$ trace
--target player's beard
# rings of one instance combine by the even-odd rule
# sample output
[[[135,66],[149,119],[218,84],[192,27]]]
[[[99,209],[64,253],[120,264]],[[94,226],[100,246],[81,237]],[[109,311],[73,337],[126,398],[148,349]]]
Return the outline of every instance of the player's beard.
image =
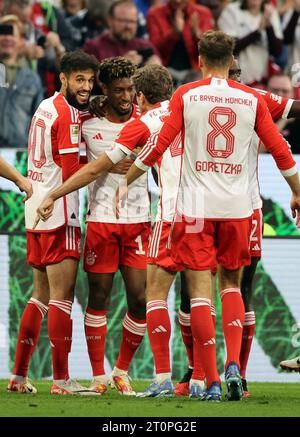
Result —
[[[66,98],[69,104],[77,109],[81,111],[87,109],[89,102],[89,100],[87,100],[87,102],[83,104],[79,103],[76,97],[76,94],[71,91],[69,87],[67,87],[66,92]]]

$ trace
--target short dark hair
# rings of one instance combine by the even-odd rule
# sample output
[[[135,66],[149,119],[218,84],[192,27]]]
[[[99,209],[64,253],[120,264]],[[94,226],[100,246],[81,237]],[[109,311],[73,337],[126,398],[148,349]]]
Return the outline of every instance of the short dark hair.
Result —
[[[136,70],[136,66],[129,60],[123,57],[115,57],[111,58],[104,59],[100,64],[99,71],[99,80],[106,85],[111,84],[114,80],[126,78],[131,78]]]
[[[136,4],[131,0],[118,0],[114,2],[113,2],[109,8],[108,10],[108,14],[110,17],[114,17],[114,13],[116,8],[117,7],[122,4],[128,4],[136,8],[138,14],[138,10]]]
[[[213,67],[223,67],[229,64],[232,57],[234,48],[235,42],[234,38],[220,31],[206,31],[202,36],[198,44],[198,54],[204,58],[208,66]]]
[[[173,88],[172,76],[166,68],[160,65],[150,64],[138,69],[134,75],[133,80],[135,87],[137,93],[142,92],[150,104],[155,104],[162,101],[170,99],[172,94]]]
[[[62,58],[60,62],[60,71],[68,75],[75,71],[82,71],[93,70],[96,75],[99,68],[99,63],[95,56],[88,54],[81,50],[77,50],[75,51],[66,53]]]

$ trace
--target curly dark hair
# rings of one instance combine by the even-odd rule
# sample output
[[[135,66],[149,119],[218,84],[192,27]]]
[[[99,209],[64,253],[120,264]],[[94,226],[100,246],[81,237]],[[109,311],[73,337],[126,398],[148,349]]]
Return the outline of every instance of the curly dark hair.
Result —
[[[133,77],[133,81],[135,86],[136,92],[142,92],[150,104],[155,104],[162,101],[170,99],[172,94],[173,88],[173,84],[171,75],[168,70],[164,67],[160,65],[152,64],[143,67],[137,70]]]
[[[126,78],[131,78],[135,72],[137,67],[129,60],[123,57],[115,57],[111,58],[104,59],[100,64],[99,71],[99,81],[106,85],[111,84],[114,80]]]
[[[66,53],[62,58],[60,62],[60,71],[68,75],[75,71],[82,71],[93,70],[96,75],[99,68],[99,63],[95,56],[88,54],[81,50],[77,50],[75,51]]]

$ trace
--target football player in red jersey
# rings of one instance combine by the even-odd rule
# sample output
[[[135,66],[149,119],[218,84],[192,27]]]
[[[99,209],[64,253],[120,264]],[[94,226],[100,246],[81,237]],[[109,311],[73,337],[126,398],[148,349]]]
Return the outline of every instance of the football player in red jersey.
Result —
[[[227,335],[229,330],[232,331],[231,339],[229,346],[230,346],[229,357],[234,355],[234,363],[228,362],[228,376],[227,380],[228,384],[233,386],[233,389],[229,387],[229,391],[228,395],[229,399],[240,398],[241,394],[241,382],[238,370],[238,365],[239,357],[236,355],[239,351],[239,346],[238,348],[239,341],[235,341],[237,337],[241,336],[242,325],[243,315],[241,311],[241,306],[240,304],[241,300],[240,296],[239,287],[234,287],[230,283],[231,287],[227,287],[226,281],[223,281],[223,290],[222,296],[227,308],[226,313],[228,313],[226,316],[229,321],[226,325],[226,319],[225,324],[227,331]],[[223,174],[222,178],[227,178],[228,170],[229,167],[230,174],[235,176],[241,174],[242,168],[234,163],[226,164],[222,164],[219,162],[214,163],[210,161],[201,161],[197,161],[196,171],[201,171],[201,170],[198,164],[203,162],[206,165],[203,165],[204,172],[208,170],[217,173],[221,173]],[[246,87],[241,90],[247,94],[242,94],[243,98],[236,94],[238,93],[231,90],[229,90],[228,93],[230,92],[229,97],[229,104],[232,99],[236,105],[245,105],[244,111],[247,107],[251,107],[256,104],[256,100],[258,97],[256,93],[248,90],[250,89]],[[81,178],[81,184],[89,182],[91,177],[96,177],[97,171],[97,167],[100,162],[96,162],[89,166],[89,169],[85,169],[84,173],[82,172],[80,176]],[[205,394],[205,399],[210,400],[216,400],[220,399],[220,393],[219,389],[218,380],[211,382],[211,387],[208,387],[208,390]],[[190,97],[190,101],[196,103],[202,99],[202,101],[209,101],[213,103],[222,99],[220,96],[209,96],[199,93],[201,94],[192,94]],[[207,300],[203,297],[195,297],[196,302],[194,306],[197,313],[201,308],[197,309],[196,307],[202,307],[200,306],[210,307],[210,302],[202,302],[201,299]],[[226,83],[224,82],[225,78],[217,76],[216,80],[214,80],[214,84],[221,87],[223,86],[227,89]],[[145,150],[142,154],[143,158],[148,158],[147,152],[150,157],[152,152],[155,152],[155,144],[150,143],[150,150]],[[209,150],[213,155],[215,152],[221,154],[217,156],[222,156],[221,148],[220,150],[215,150],[215,141],[209,143]],[[236,312],[234,315],[236,318],[232,319],[233,314],[231,314],[229,310],[232,306],[232,302],[236,303],[235,307],[238,307],[239,311],[238,318]],[[259,98],[260,107],[258,112],[265,117],[267,117],[261,98]],[[210,353],[210,358],[213,359],[213,351],[214,341],[213,337],[209,339],[209,340],[206,346],[210,345],[212,350]],[[192,257],[192,252],[187,250],[185,251],[177,251],[177,254],[183,256],[183,255],[187,257],[191,255]],[[232,269],[231,261],[231,257],[228,257],[228,259],[222,259],[228,267],[227,271]],[[248,199],[248,208],[246,212],[246,204],[242,203],[243,209],[243,214],[249,213],[251,208],[250,207],[250,199]],[[206,362],[206,370],[210,372],[210,382],[214,376],[213,371],[214,371]],[[219,128],[219,121],[217,120],[211,119],[211,125],[214,121],[214,125]],[[59,195],[64,191],[56,190],[55,198],[59,198]],[[232,279],[235,286],[239,281],[238,276]],[[248,185],[248,177],[246,174],[242,177],[244,178],[244,182]],[[243,113],[237,108],[241,121],[243,118]],[[199,375],[195,373],[195,384],[197,385]],[[213,202],[205,204],[208,206],[216,207]],[[263,135],[261,125],[257,125],[256,129],[261,131]],[[297,205],[294,200],[293,205],[295,212],[297,209]],[[172,118],[174,123],[180,122],[176,117],[173,120],[173,113]],[[292,174],[290,177],[289,175],[284,173],[286,177],[294,179]],[[209,58],[212,47],[210,49],[206,54]],[[229,88],[236,88],[231,82]],[[276,153],[280,154],[282,150],[276,149]],[[215,135],[211,139],[212,135],[208,135],[210,139],[215,140]],[[224,103],[226,103],[227,99],[226,93],[224,99]],[[174,128],[174,132],[180,125],[180,123]],[[227,136],[231,140],[230,130]],[[230,212],[237,215],[237,210]],[[286,160],[288,160],[287,154],[284,153]],[[203,86],[210,84],[206,83],[200,84]],[[224,46],[218,55],[223,52]],[[229,111],[232,117],[235,114]],[[229,147],[229,150],[225,150],[226,153],[231,151]],[[213,112],[213,116],[215,117],[217,113]],[[292,160],[287,164],[292,165]],[[176,114],[176,107],[174,107],[174,111]],[[76,178],[78,179],[79,175],[77,173]],[[195,88],[197,88],[197,84],[194,84]],[[251,118],[255,114],[251,113]],[[230,207],[234,209],[234,204]],[[109,167],[112,164],[108,162]],[[207,313],[207,308],[205,308],[205,312]],[[284,147],[282,142],[279,143]],[[44,205],[45,210],[48,208]],[[226,124],[228,126],[229,119]],[[201,153],[201,149],[197,152]],[[223,250],[220,246],[219,250]],[[219,253],[219,257],[223,254]],[[221,37],[224,38],[224,33]],[[197,369],[198,374],[200,369]],[[211,213],[215,214],[213,210]],[[232,370],[234,370],[233,374],[232,376]],[[165,133],[164,128],[162,131]],[[290,168],[294,171],[293,167]],[[75,178],[71,181],[74,182]],[[215,175],[214,178],[218,178]],[[247,258],[247,264],[248,262],[248,256]],[[197,330],[200,327],[196,327]],[[227,111],[226,116],[228,117]],[[179,113],[178,117],[181,115]],[[159,136],[162,134],[160,132]],[[184,88],[181,89],[184,91]],[[208,317],[208,314],[205,315]],[[216,58],[214,61],[216,62]],[[267,138],[265,141],[267,142]],[[198,303],[198,299],[200,300]],[[232,328],[236,328],[233,330]],[[216,382],[216,384],[212,383]],[[171,116],[170,119],[171,122]],[[147,166],[147,160],[146,163]],[[233,274],[234,277],[234,271]]]
[[[191,303],[191,323],[195,346],[193,383],[190,387],[190,395],[201,393],[198,356],[202,357],[207,384],[207,389],[200,397],[205,400],[220,400],[221,396],[219,379],[216,368],[214,327],[210,309],[211,297],[211,269],[218,263],[219,282],[222,305],[222,319],[227,352],[225,375],[228,400],[240,400],[243,392],[239,366],[240,350],[245,312],[240,289],[242,266],[249,265],[251,261],[249,250],[250,227],[252,211],[252,193],[249,189],[251,172],[248,165],[251,153],[258,150],[252,143],[252,134],[256,132],[271,153],[292,191],[291,209],[298,225],[300,221],[300,184],[296,166],[287,144],[272,121],[264,99],[255,90],[227,79],[229,69],[233,61],[231,47],[234,41],[224,33],[211,31],[204,34],[199,43],[200,65],[205,79],[181,87],[175,92],[170,103],[170,113],[160,131],[150,139],[127,174],[128,185],[141,175],[159,159],[177,135],[182,130],[184,154],[177,208],[177,217],[174,222],[171,253],[174,261],[184,266]],[[186,231],[194,223],[197,232]],[[269,136],[272,131],[272,142]],[[196,146],[203,143],[203,147]]]
[[[143,147],[150,135],[162,126],[164,117],[168,115],[168,106],[172,91],[172,79],[168,70],[164,67],[156,65],[150,65],[139,69],[133,78],[137,94],[137,98],[142,114],[123,127],[116,139],[113,150],[109,149],[95,161],[91,162],[83,169],[76,176],[68,185],[63,185],[60,190],[73,191],[72,183],[81,185],[93,180],[98,176],[97,182],[102,177],[103,163],[109,162],[108,170],[114,162],[118,162],[137,148]],[[147,283],[153,281],[159,271],[164,273],[164,284],[160,283],[161,288],[167,288],[167,292],[174,278],[174,273],[169,273],[157,267],[162,263],[168,268],[172,270],[173,263],[168,255],[166,245],[174,214],[178,183],[176,176],[180,174],[181,153],[182,155],[180,137],[172,146],[156,169],[158,173],[158,178],[160,189],[160,200],[157,212],[156,221],[147,256]],[[165,382],[168,376],[170,361],[168,346],[170,335],[170,326],[165,319],[168,313],[166,302],[156,301],[155,309],[152,302],[147,311],[149,313],[163,305],[164,320],[160,321],[160,327],[148,325],[148,334],[155,337],[155,344],[152,348],[154,352],[156,372],[159,383]],[[97,174],[92,174],[88,171],[94,165],[98,167]],[[91,138],[100,139],[100,135],[90,132]],[[83,133],[89,134],[83,122]],[[133,330],[134,326],[131,322],[129,329]],[[100,380],[101,374],[93,380]],[[168,384],[172,394],[172,384]],[[162,281],[162,276],[159,276],[158,281]],[[162,341],[167,344],[162,348]],[[102,127],[102,134],[105,135],[105,131]],[[43,211],[43,205],[38,209]],[[120,217],[125,214],[122,210]],[[136,207],[136,201],[132,205]],[[44,219],[43,213],[40,218]],[[94,121],[95,125],[100,123]],[[105,121],[106,126],[109,121]]]
[[[252,303],[252,284],[258,262],[261,257],[261,250],[263,226],[262,203],[259,192],[259,186],[257,178],[257,152],[254,147],[254,152],[249,166],[252,170],[250,180],[254,213],[252,217],[252,226],[250,242],[251,264],[244,267],[241,282],[241,291],[245,308],[245,319],[243,327],[242,341],[240,357],[240,369],[243,387],[243,397],[250,397],[247,385],[246,375],[246,371],[255,329],[255,312]],[[256,89],[257,92],[262,95],[267,104],[269,110],[274,121],[281,119],[296,118],[300,117],[300,101],[280,96],[268,91]],[[181,287],[181,301],[179,313],[179,322],[181,331],[185,330],[182,336],[187,351],[188,357],[193,356],[193,341],[188,341],[192,336],[190,325],[190,300],[185,287]],[[178,395],[189,395],[189,383],[193,369],[192,359],[191,365],[182,379],[175,387],[175,393]],[[241,83],[241,70],[238,61],[235,59],[229,70],[229,78]],[[259,148],[259,140],[255,134],[253,141]]]
[[[89,387],[101,394],[106,391],[108,379],[104,367],[105,343],[107,328],[106,316],[108,309],[115,273],[120,269],[125,285],[128,309],[123,322],[122,339],[118,358],[111,376],[113,383],[121,395],[135,395],[128,374],[128,370],[133,357],[144,336],[146,328],[145,309],[146,254],[150,229],[150,209],[147,182],[146,177],[140,179],[130,190],[126,213],[116,219],[113,205],[116,189],[125,177],[124,175],[133,161],[124,155],[123,161],[89,185],[89,203],[86,217],[87,227],[84,250],[84,268],[87,273],[89,286],[89,296],[85,316],[85,331],[88,351],[94,377]],[[110,149],[122,128],[136,118],[139,114],[137,106],[133,102],[135,90],[132,78],[136,68],[132,62],[122,57],[117,57],[102,60],[99,70],[99,80],[104,94],[107,98],[105,109],[105,116],[99,118],[86,114],[82,114],[82,136],[86,144],[88,161],[92,162],[105,152]],[[123,164],[123,176],[121,169]]]
[[[28,370],[30,359],[37,343],[43,318],[48,310],[48,331],[52,352],[53,377],[52,394],[85,394],[89,391],[70,378],[68,368],[68,355],[71,349],[72,335],[72,326],[71,313],[75,283],[80,255],[80,230],[78,193],[74,193],[61,199],[50,221],[34,226],[36,208],[41,201],[53,188],[57,187],[79,169],[79,148],[81,124],[79,111],[87,106],[98,68],[98,62],[95,58],[81,51],[65,54],[61,61],[61,89],[51,97],[42,101],[35,113],[31,123],[28,145],[28,177],[32,182],[33,194],[25,205],[25,216],[27,235],[27,262],[32,267],[34,280],[32,296],[26,306],[21,319],[13,371],[7,390],[22,393],[37,393],[36,389],[28,380]]]

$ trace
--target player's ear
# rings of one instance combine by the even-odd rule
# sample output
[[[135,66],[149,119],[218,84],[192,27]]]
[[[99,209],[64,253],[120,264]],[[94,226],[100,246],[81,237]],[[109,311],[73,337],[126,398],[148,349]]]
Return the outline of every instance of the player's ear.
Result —
[[[200,69],[204,68],[203,67],[203,60],[201,56],[199,56],[198,59],[198,64]]]
[[[67,80],[66,76],[62,71],[59,76],[62,86],[66,86]]]
[[[149,102],[143,92],[140,91],[139,96],[143,105],[145,105],[149,104]]]
[[[235,61],[235,59],[233,55],[232,54],[231,59],[229,65],[229,69],[234,65]]]

